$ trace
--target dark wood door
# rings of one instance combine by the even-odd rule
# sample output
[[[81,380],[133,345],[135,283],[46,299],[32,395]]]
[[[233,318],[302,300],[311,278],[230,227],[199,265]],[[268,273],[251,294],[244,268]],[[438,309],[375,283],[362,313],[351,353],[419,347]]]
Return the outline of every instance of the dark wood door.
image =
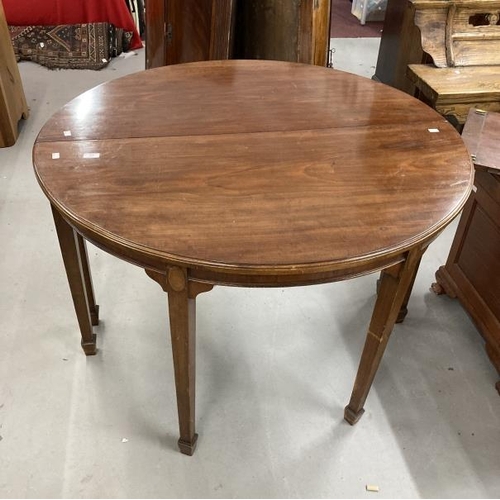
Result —
[[[228,59],[231,55],[232,43],[234,0],[147,0],[146,7],[146,68],[150,68],[178,63],[217,59]]]
[[[330,26],[330,0],[146,0],[146,68],[193,61],[235,58],[250,59],[272,59],[307,63],[326,66]]]
[[[331,0],[238,0],[238,9],[236,19],[235,58],[252,59],[265,59],[307,63],[326,66],[329,41]]]

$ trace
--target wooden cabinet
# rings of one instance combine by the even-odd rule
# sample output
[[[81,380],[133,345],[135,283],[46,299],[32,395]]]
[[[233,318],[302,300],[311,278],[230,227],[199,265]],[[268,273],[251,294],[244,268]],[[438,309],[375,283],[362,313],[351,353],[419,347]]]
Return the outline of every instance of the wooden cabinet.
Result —
[[[151,68],[165,65],[192,61],[233,58],[254,59],[272,59],[301,62],[326,66],[330,24],[330,0],[146,0],[146,67]]]
[[[28,114],[28,109],[17,64],[14,54],[3,8],[0,0],[0,147],[5,147],[13,145],[16,141],[18,136],[18,122],[22,117],[27,118]]]
[[[470,110],[462,135],[474,161],[475,169],[475,190],[471,194],[462,214],[447,262],[436,273],[437,284],[432,287],[439,293],[445,292],[449,296],[458,298],[474,322],[486,342],[486,350],[492,362],[500,374],[500,146],[498,139],[500,132],[500,114],[479,112],[475,110]],[[496,385],[500,392],[500,381]]]

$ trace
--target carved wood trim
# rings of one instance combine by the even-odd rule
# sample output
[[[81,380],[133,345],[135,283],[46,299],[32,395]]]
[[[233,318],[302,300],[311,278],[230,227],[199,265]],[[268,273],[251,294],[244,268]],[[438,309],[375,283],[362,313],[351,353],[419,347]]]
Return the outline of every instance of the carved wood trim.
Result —
[[[455,60],[453,43],[454,21],[456,15],[457,9],[456,5],[452,4],[448,9],[446,25],[445,34],[445,45],[447,64],[450,68],[455,66]]]
[[[176,266],[172,266],[167,269],[165,273],[149,269],[145,269],[146,274],[152,279],[159,284],[164,291],[168,292],[171,290],[179,292],[185,289],[187,282],[188,292],[188,297],[191,299],[195,299],[199,294],[207,292],[213,289],[214,284],[198,281],[192,281],[188,279],[188,274],[187,270]]]
[[[160,272],[151,270],[152,269],[145,269],[145,273],[153,280],[159,284],[163,290],[163,291],[167,292],[168,291],[167,286],[167,281],[166,274],[164,274]]]
[[[196,298],[199,294],[207,292],[213,289],[213,284],[202,282],[193,281],[189,281],[188,284],[188,297],[192,299]]]

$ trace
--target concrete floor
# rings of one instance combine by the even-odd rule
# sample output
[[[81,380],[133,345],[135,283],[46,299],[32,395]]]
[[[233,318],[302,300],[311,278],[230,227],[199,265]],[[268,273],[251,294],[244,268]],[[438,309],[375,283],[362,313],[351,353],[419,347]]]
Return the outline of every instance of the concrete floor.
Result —
[[[99,354],[86,359],[79,346],[79,334],[48,205],[34,178],[31,163],[32,143],[45,120],[68,100],[99,83],[144,68],[144,53],[115,60],[104,71],[53,71],[25,62],[20,67],[31,114],[15,147],[0,150],[0,497],[224,497],[336,497],[341,498],[496,497],[500,496],[500,398],[493,386],[498,376],[487,359],[480,336],[457,302],[429,291],[435,270],[445,262],[457,223],[453,223],[430,248],[424,258],[405,323],[395,329],[360,422],[353,428],[343,421],[343,408],[348,401],[375,297],[375,274],[346,282],[302,288],[262,290],[217,287],[198,298],[198,325],[197,426],[200,437],[196,454],[190,458],[177,452],[177,420],[165,294],[143,271],[89,247],[97,298],[103,323],[97,328]],[[376,59],[377,41],[360,42],[335,40],[335,66],[370,76]],[[379,485],[380,494],[365,492],[366,484]]]

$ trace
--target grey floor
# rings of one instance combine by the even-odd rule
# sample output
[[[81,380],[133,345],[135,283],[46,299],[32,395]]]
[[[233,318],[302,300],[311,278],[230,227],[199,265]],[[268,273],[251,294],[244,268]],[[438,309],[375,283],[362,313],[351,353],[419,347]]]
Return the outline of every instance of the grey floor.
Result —
[[[0,150],[0,497],[286,497],[391,498],[414,497],[498,497],[500,493],[500,398],[493,386],[498,378],[484,351],[481,338],[457,302],[429,291],[434,271],[445,261],[456,226],[456,221],[432,244],[423,261],[405,323],[396,327],[367,403],[365,415],[354,428],[343,421],[343,409],[349,398],[375,296],[375,274],[346,282],[302,288],[262,290],[218,287],[198,299],[198,330],[197,423],[200,439],[195,457],[182,456],[176,449],[177,421],[165,293],[139,269],[89,247],[102,322],[98,329],[99,355],[86,358],[79,347],[79,334],[48,205],[34,178],[30,152],[37,133],[47,118],[72,97],[97,84],[143,68],[144,52],[135,55],[114,60],[105,71],[51,71],[27,62],[20,66],[31,114],[15,147]],[[371,77],[376,60],[377,40],[334,40],[336,66]],[[367,493],[366,484],[378,485],[380,493]]]

